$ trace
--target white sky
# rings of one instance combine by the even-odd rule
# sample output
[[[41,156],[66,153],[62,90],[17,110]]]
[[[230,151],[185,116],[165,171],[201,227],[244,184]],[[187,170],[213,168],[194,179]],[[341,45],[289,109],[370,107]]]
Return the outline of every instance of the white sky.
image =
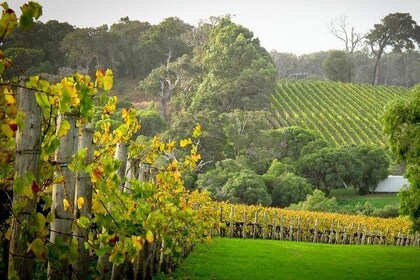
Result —
[[[232,20],[250,29],[260,39],[262,46],[269,51],[274,49],[281,52],[289,52],[299,54],[332,49],[341,49],[345,46],[328,32],[328,23],[342,15],[346,15],[350,24],[354,26],[357,32],[366,32],[388,14],[398,12],[409,12],[415,21],[420,25],[420,0],[311,0],[207,0],[81,0],[39,0],[43,8],[43,15],[40,20],[45,22],[51,19],[55,19],[61,22],[65,21],[77,27],[95,27],[105,24],[110,25],[117,22],[122,17],[128,16],[133,20],[145,21],[155,24],[170,16],[176,16],[188,23],[196,26],[200,19],[205,19],[211,16],[217,16],[229,14],[233,15]],[[28,1],[22,0],[9,0],[9,5],[19,14],[18,6]]]

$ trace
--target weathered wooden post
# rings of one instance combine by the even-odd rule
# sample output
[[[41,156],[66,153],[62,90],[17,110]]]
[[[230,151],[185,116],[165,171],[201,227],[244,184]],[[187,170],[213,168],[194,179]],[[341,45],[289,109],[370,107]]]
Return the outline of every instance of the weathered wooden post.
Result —
[[[303,240],[301,238],[301,231],[302,233],[301,228],[301,218],[299,215],[298,219],[298,223],[297,228],[298,226],[297,231],[297,236],[296,240],[299,241]]]
[[[330,228],[330,232],[328,242],[330,244],[332,244],[334,235],[334,221],[332,221],[331,224]]]
[[[291,216],[289,224],[289,241],[293,241],[293,229],[294,231],[293,224],[293,219]]]
[[[308,216],[306,224],[306,233],[304,237],[304,240],[305,242],[308,241],[310,230],[310,219]]]
[[[351,223],[351,226],[349,232],[349,244],[353,244],[354,240],[353,241],[354,235],[354,223]]]
[[[361,241],[362,246],[363,245],[365,244],[366,234],[366,229],[367,231],[366,226],[363,226]]]
[[[116,148],[115,154],[114,158],[118,160],[121,164],[117,171],[117,174],[120,179],[120,184],[119,189],[122,194],[126,191],[125,187],[125,183],[126,179],[125,177],[127,168],[128,150],[128,143],[117,143]],[[126,259],[122,264],[118,265],[113,264],[112,267],[111,279],[114,280],[121,280],[125,279],[125,275],[124,272],[127,267],[129,265]]]
[[[267,219],[268,221],[267,212],[265,209],[263,219],[263,223],[262,227],[263,225],[262,231],[263,229],[263,239],[266,239],[267,236],[266,235],[268,226]]]
[[[258,215],[258,210],[256,210],[255,215],[255,221],[253,227],[253,239],[259,238],[257,237],[258,233],[257,229],[259,224],[257,223],[259,223],[258,218],[259,218]]]
[[[42,120],[41,107],[37,104],[34,92],[19,87],[17,97],[17,104],[18,112],[24,112],[24,126],[17,130],[16,138],[15,161],[15,175],[14,180],[15,184],[30,174],[33,174],[33,182],[30,184],[38,184],[39,168],[41,149],[41,126]],[[26,256],[28,247],[26,243],[34,237],[27,235],[27,231],[22,225],[24,221],[28,221],[31,216],[36,212],[36,194],[32,193],[33,197],[29,197],[16,190],[15,186],[13,189],[13,206],[19,203],[26,202],[20,210],[14,213],[11,224],[10,255],[8,270],[9,274],[14,271],[20,279],[32,279],[33,275],[33,258]],[[21,85],[25,85],[24,80]]]
[[[273,217],[273,224],[271,238],[273,239],[277,239],[277,211],[275,211]]]
[[[85,217],[91,220],[92,216],[92,185],[89,173],[85,172],[79,172],[77,176],[75,188],[74,213],[74,218],[77,219],[81,217]],[[88,239],[89,227],[85,228],[77,227],[73,232],[74,235],[78,242],[78,250],[79,256],[76,262],[73,266],[74,273],[72,279],[75,280],[88,278],[89,262],[89,251],[85,249],[84,242]],[[86,157],[85,159],[86,163],[91,163],[93,160],[93,137],[94,129],[92,124],[89,124],[82,127],[80,137],[79,135],[78,150],[87,149]]]
[[[318,242],[318,218],[315,218],[314,229],[314,231],[313,242],[316,243]]]
[[[335,242],[333,243],[338,244],[339,244],[340,238],[341,238],[340,233],[340,221],[337,221],[336,231],[335,236]]]
[[[75,183],[76,175],[68,168],[68,164],[72,161],[72,156],[76,153],[78,144],[78,129],[76,126],[77,114],[66,113],[58,116],[57,125],[58,129],[63,124],[67,123],[70,127],[66,135],[62,136],[55,158],[60,168],[56,177],[63,176],[63,182],[55,184],[53,187],[52,196],[52,203],[51,212],[55,214],[55,218],[51,224],[51,230],[50,239],[51,243],[56,243],[56,240],[59,238],[65,242],[69,242],[72,231],[71,227],[74,219],[73,208],[73,204],[75,197]],[[62,264],[62,267],[54,267],[55,263],[49,262],[48,265],[48,277],[52,280],[61,280],[66,277],[70,278],[72,277],[69,264]]]
[[[235,208],[231,207],[229,219],[229,237],[231,238],[233,237],[233,233],[234,217],[234,209]]]
[[[281,214],[280,219],[280,235],[279,239],[282,240],[284,240],[284,219],[283,214]]]
[[[150,243],[146,241],[143,246],[143,248],[135,263],[134,270],[134,279],[152,279],[154,268],[153,270],[154,258],[153,251],[154,242]],[[138,180],[145,182],[150,182],[150,175],[151,165],[148,163],[140,163],[140,170]],[[161,259],[161,270],[166,272],[167,268],[169,264],[169,260],[165,254]],[[166,250],[166,243],[164,238],[162,236],[161,252]]]
[[[247,237],[246,231],[247,227],[247,214],[246,209],[244,209],[243,214],[243,239],[246,239]]]

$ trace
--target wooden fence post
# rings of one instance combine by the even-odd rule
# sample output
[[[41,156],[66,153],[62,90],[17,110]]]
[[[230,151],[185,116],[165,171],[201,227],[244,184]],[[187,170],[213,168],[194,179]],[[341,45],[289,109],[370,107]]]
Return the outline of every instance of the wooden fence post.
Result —
[[[298,219],[297,232],[296,242],[297,240],[298,242],[301,241],[301,218],[299,215]]]
[[[282,240],[284,240],[284,219],[283,214],[281,214],[280,219],[280,235],[279,239]]]
[[[77,150],[78,140],[78,129],[76,126],[76,120],[79,116],[75,114],[62,114],[58,116],[57,127],[59,128],[62,123],[67,122],[70,124],[70,128],[65,136],[61,138],[59,147],[56,153],[56,161],[60,167],[60,171],[57,172],[57,176],[63,176],[64,178],[62,183],[58,183],[53,186],[51,212],[55,214],[55,218],[51,225],[50,241],[55,244],[58,237],[65,242],[69,242],[72,231],[71,227],[74,219],[73,210],[73,205],[75,194],[75,174],[68,167],[68,166]],[[50,261],[48,264],[48,278],[51,280],[61,280],[66,277],[71,279],[71,271],[68,264],[62,264],[63,267],[53,267],[59,262],[53,263]],[[65,199],[70,206],[65,206]]]
[[[17,105],[18,111],[24,113],[24,127],[18,128],[16,136],[15,165],[15,183],[29,174],[34,174],[34,183],[38,184],[39,167],[41,148],[41,130],[42,116],[40,106],[37,104],[34,92],[19,87],[17,97]],[[27,242],[33,238],[32,236],[27,236],[27,232],[22,225],[22,221],[28,221],[36,210],[36,197],[32,198],[27,197],[17,192],[14,187],[13,192],[13,203],[14,205],[26,199],[26,205],[13,215],[11,224],[10,257],[8,269],[9,273],[15,271],[20,279],[32,279],[33,275],[33,258],[25,256],[27,252]],[[23,86],[25,81],[21,81]]]
[[[294,231],[293,226],[293,217],[290,218],[289,227],[289,241],[293,241],[293,229]]]
[[[259,223],[258,218],[259,218],[258,215],[258,210],[256,210],[255,215],[255,217],[253,229],[253,239],[254,239],[258,238],[257,234],[258,234],[257,230],[258,226],[258,221]]]
[[[273,239],[277,239],[277,211],[275,211],[273,217],[273,224],[271,238]]]
[[[232,238],[233,236],[233,232],[234,216],[234,209],[232,206],[231,209],[229,219],[229,237]]]
[[[267,223],[268,225],[267,220],[268,220],[267,216],[267,212],[265,209],[263,219],[263,229],[262,227],[263,235],[263,239],[266,239],[267,236],[266,235],[267,230],[268,226]]]
[[[75,188],[74,213],[75,219],[82,217],[86,217],[91,221],[92,215],[92,185],[89,173],[83,172],[78,172]],[[88,279],[89,261],[89,251],[85,249],[84,242],[88,240],[89,228],[80,228],[78,227],[73,233],[78,241],[78,250],[79,256],[76,262],[73,266],[74,273],[73,276],[73,280],[84,279]],[[82,127],[80,136],[79,137],[78,148],[81,149],[87,148],[86,159],[87,164],[93,162],[93,136],[94,130],[93,125],[89,124]],[[81,198],[84,202],[81,208],[78,207]]]
[[[328,242],[330,244],[332,244],[334,235],[334,221],[332,221],[331,224],[330,228],[330,232]]]
[[[318,242],[318,218],[315,218],[314,229],[314,231],[313,242],[316,243]]]
[[[246,239],[247,235],[246,233],[247,221],[247,213],[245,209],[244,208],[243,217],[243,239]]]
[[[120,179],[121,180],[119,189],[122,194],[126,191],[125,186],[125,182],[126,178],[125,178],[127,166],[128,150],[128,144],[126,143],[117,143],[116,148],[115,155],[115,159],[116,159],[122,163],[117,171],[117,174]],[[126,269],[129,265],[127,260],[125,260],[122,264],[118,265],[113,264],[112,267],[111,279],[114,280],[125,279],[125,275],[124,273]]]

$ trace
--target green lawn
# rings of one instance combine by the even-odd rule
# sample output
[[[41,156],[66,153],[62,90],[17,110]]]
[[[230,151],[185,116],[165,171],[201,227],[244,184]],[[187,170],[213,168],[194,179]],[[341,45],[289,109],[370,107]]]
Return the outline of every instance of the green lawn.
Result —
[[[420,279],[420,247],[396,247],[372,245],[333,245],[283,241],[217,238],[211,244],[198,246],[195,250],[177,270],[173,275],[155,277],[154,280],[175,279],[231,279],[243,279],[340,279]]]
[[[346,205],[354,206],[358,203],[363,204],[367,201],[372,204],[375,208],[382,208],[386,205],[392,205],[399,206],[399,200],[396,194],[387,194],[389,193],[382,194],[380,193],[376,194],[376,193],[364,195],[359,195],[355,194],[355,191],[352,187],[347,189],[335,189],[331,191],[330,197],[334,196],[337,198],[337,202],[341,205],[345,206]]]

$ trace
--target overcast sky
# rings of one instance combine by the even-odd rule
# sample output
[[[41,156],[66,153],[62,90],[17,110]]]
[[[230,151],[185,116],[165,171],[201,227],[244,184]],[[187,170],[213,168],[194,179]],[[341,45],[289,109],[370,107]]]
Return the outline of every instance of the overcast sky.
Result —
[[[234,22],[238,23],[253,31],[255,36],[259,38],[262,45],[269,51],[274,49],[281,52],[289,52],[297,54],[309,53],[324,50],[344,48],[343,44],[329,33],[328,23],[341,15],[345,15],[358,32],[366,32],[388,14],[398,12],[409,12],[415,21],[420,25],[420,0],[295,0],[179,0],[39,0],[43,7],[43,15],[40,20],[44,22],[53,19],[79,27],[95,27],[105,24],[110,25],[117,22],[122,17],[129,16],[130,19],[150,22],[152,24],[157,24],[166,17],[175,16],[192,25],[196,26],[200,19],[205,19],[209,17],[230,14]],[[18,6],[28,1],[20,0],[8,0],[9,4],[18,12]]]

